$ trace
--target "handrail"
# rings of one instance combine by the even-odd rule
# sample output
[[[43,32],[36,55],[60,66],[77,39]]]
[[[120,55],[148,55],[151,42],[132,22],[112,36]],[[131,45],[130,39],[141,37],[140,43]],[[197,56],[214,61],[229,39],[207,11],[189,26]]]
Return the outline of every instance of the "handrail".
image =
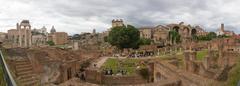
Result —
[[[1,59],[0,57],[0,63],[2,67],[5,80],[7,84],[7,86],[17,86],[15,81],[12,76],[9,69],[8,65],[7,65],[2,53],[1,49],[0,52]]]

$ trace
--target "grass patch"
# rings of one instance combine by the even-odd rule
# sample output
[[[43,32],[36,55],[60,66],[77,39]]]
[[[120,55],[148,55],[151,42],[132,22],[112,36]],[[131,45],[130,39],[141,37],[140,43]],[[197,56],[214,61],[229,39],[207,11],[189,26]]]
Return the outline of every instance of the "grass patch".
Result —
[[[228,84],[225,86],[237,86],[237,85],[240,80],[240,60],[238,60],[238,62],[234,68],[229,72],[229,76],[227,77],[229,77],[226,84]]]
[[[4,79],[3,70],[2,69],[2,65],[0,65],[0,86],[5,86],[6,84],[6,83]]]
[[[204,58],[208,53],[208,51],[206,50],[201,50],[203,51],[198,51],[196,56],[197,58],[197,60],[203,60]]]
[[[106,60],[106,61],[101,68],[102,70],[111,69],[113,70],[113,74],[119,73],[117,72],[120,70],[122,70],[127,71],[127,75],[130,75],[136,73],[136,70],[137,66],[141,66],[139,67],[142,68],[146,66],[142,64],[139,64],[141,60],[137,59],[131,59],[129,58],[125,59],[121,59],[121,60],[113,58],[110,58]]]

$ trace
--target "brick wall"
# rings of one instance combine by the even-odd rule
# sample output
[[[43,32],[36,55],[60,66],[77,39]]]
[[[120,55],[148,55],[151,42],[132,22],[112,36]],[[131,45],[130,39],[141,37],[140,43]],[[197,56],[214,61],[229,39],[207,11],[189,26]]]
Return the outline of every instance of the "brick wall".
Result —
[[[127,76],[118,76],[104,75],[99,71],[96,69],[87,69],[85,72],[86,76],[85,78],[87,82],[99,84],[114,85],[119,85],[134,84],[142,84],[147,83],[147,80],[143,79],[142,77],[137,75]]]

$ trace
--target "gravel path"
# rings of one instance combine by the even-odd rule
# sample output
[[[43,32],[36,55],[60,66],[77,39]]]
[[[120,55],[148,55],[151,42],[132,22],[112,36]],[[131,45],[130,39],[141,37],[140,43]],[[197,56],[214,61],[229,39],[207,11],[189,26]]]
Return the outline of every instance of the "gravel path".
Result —
[[[98,68],[100,68],[108,58],[113,58],[111,57],[101,57],[96,63],[92,63],[97,65],[95,66]]]

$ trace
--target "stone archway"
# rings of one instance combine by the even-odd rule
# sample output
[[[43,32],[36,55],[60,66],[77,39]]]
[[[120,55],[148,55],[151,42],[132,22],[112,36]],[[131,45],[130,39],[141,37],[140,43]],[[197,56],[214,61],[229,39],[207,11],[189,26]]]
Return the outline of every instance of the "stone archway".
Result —
[[[188,27],[184,27],[183,32],[185,33],[189,33],[189,31],[190,31]]]
[[[72,72],[71,68],[68,68],[67,71],[67,78],[68,80],[72,78]]]
[[[175,26],[174,25],[173,30],[179,33],[180,26],[179,28],[179,26]]]
[[[196,35],[197,34],[197,30],[195,28],[191,30],[191,35]]]
[[[165,80],[167,78],[165,77],[159,72],[157,72],[156,75],[155,80],[158,81]]]
[[[187,37],[189,35],[190,29],[188,27],[184,27],[182,35],[183,33],[184,37]]]

